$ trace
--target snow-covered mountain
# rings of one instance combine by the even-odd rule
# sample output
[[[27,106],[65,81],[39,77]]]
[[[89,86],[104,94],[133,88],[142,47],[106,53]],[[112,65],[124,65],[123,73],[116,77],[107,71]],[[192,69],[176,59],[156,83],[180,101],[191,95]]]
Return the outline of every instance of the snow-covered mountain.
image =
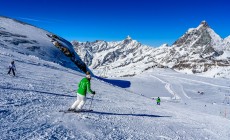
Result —
[[[196,28],[191,28],[171,46],[164,44],[157,48],[146,46],[128,37],[125,40],[116,42],[109,42],[103,41],[87,42],[83,43],[75,41],[72,42],[76,51],[87,65],[98,75],[106,76],[110,77],[115,76],[130,76],[141,73],[151,68],[158,67],[168,67],[181,72],[190,73],[201,73],[206,76],[208,75],[212,77],[216,76],[223,77],[227,75],[230,71],[229,65],[230,53],[230,37],[223,39],[211,29],[206,21],[202,21],[200,25]]]
[[[212,67],[229,65],[228,60],[227,62],[225,57],[220,60],[216,59],[223,54],[224,50],[225,49],[221,46],[223,42],[223,39],[213,31],[205,21],[202,21],[200,25],[196,28],[189,29],[186,33],[173,44],[168,54],[166,55],[168,63],[174,69],[179,70],[183,70],[187,69],[193,72],[194,73],[198,73],[205,72],[212,68]],[[161,64],[161,61],[157,61],[160,62]]]
[[[160,67],[153,59],[151,54],[153,53],[155,49],[145,45],[143,45],[135,40],[131,39],[130,35],[127,38],[121,41],[113,42],[100,41],[98,40],[94,42],[85,42],[83,43],[75,41],[72,42],[76,51],[80,56],[85,63],[91,68],[96,75],[108,77],[107,76],[117,77],[115,76],[132,76],[140,73],[150,68],[155,67]]]
[[[8,18],[4,17],[0,17],[0,47],[7,49],[13,50],[13,51],[27,55],[35,56],[41,59],[42,59],[57,63],[66,67],[67,67],[81,71],[85,71],[87,70],[87,66],[85,64],[76,53],[73,48],[72,44],[66,40],[54,34],[38,28],[34,26],[18,21]],[[12,60],[14,60],[14,56],[12,56]],[[1,54],[5,52],[0,52]]]

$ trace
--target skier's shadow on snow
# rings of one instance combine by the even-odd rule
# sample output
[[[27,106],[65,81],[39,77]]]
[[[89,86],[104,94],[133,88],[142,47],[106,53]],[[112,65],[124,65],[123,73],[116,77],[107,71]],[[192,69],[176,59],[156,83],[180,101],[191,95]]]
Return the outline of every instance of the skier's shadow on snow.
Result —
[[[130,81],[122,80],[108,79],[96,76],[95,75],[96,78],[103,81],[108,83],[122,88],[126,88],[130,87],[131,83]]]
[[[173,117],[171,116],[162,116],[158,115],[144,114],[130,114],[124,113],[126,114],[116,113],[102,112],[95,111],[92,111],[88,113],[93,113],[101,115],[111,115],[124,116],[128,116],[143,117]]]
[[[10,87],[6,87],[0,86],[0,89],[6,89],[19,91],[30,92],[35,92],[43,94],[52,95],[56,96],[71,97],[78,97],[76,96],[69,95],[63,94],[55,93],[44,91],[34,90],[26,89],[18,88]]]

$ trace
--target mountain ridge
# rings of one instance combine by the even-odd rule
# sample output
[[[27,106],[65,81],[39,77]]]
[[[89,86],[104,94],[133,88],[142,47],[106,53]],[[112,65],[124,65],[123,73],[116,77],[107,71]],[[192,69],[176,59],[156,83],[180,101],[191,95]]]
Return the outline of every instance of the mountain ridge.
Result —
[[[85,63],[98,75],[102,75],[106,77],[134,76],[154,67],[171,68],[177,71],[188,73],[203,73],[208,71],[216,67],[226,67],[230,66],[229,60],[230,36],[223,39],[210,27],[206,21],[202,21],[198,27],[189,29],[178,39],[170,46],[164,44],[157,48],[149,47],[151,46],[144,45],[128,36],[124,40],[120,41],[112,42],[103,41],[87,42],[86,43],[82,42],[72,41],[75,50],[80,56]],[[212,75],[213,76],[219,74],[219,72]],[[123,66],[122,70],[119,66]]]

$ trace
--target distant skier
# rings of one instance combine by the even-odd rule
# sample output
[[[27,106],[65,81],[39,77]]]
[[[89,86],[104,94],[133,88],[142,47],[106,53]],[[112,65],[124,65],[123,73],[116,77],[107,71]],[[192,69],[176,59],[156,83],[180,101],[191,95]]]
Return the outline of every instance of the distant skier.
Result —
[[[90,85],[91,76],[89,72],[86,72],[86,77],[82,79],[78,85],[77,95],[77,99],[68,110],[69,111],[78,111],[82,110],[82,108],[84,105],[86,101],[86,93],[88,92],[94,95],[95,95],[95,91],[92,91],[90,86],[91,84]]]
[[[14,61],[12,61],[9,66],[9,69],[8,74],[12,73],[11,72],[12,70],[14,77],[15,75],[15,73],[16,67],[14,63]]]
[[[156,101],[157,101],[157,105],[160,105],[161,100],[159,96]]]

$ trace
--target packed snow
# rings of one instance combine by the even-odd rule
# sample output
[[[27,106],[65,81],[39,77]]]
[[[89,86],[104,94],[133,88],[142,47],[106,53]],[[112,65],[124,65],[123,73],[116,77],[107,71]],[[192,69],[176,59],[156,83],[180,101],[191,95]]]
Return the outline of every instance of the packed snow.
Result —
[[[207,78],[183,74],[171,70],[163,69],[156,69],[149,71],[142,75],[122,79],[131,81],[131,87],[124,89],[107,83],[94,78],[92,80],[92,89],[96,91],[92,105],[93,112],[75,114],[71,113],[64,114],[58,110],[68,109],[76,99],[76,91],[78,82],[86,75],[52,62],[46,61],[36,57],[22,54],[0,47],[0,76],[0,107],[0,127],[1,139],[134,139],[132,140],[141,139],[184,139],[217,139],[228,140],[230,137],[230,117],[229,100],[228,100],[230,88],[228,80]],[[8,65],[13,58],[17,69],[15,78],[11,75],[7,75]],[[159,96],[162,100],[161,105],[157,106],[154,98]],[[88,95],[88,99],[84,108],[88,109],[92,97]],[[196,92],[204,92],[203,96]]]

